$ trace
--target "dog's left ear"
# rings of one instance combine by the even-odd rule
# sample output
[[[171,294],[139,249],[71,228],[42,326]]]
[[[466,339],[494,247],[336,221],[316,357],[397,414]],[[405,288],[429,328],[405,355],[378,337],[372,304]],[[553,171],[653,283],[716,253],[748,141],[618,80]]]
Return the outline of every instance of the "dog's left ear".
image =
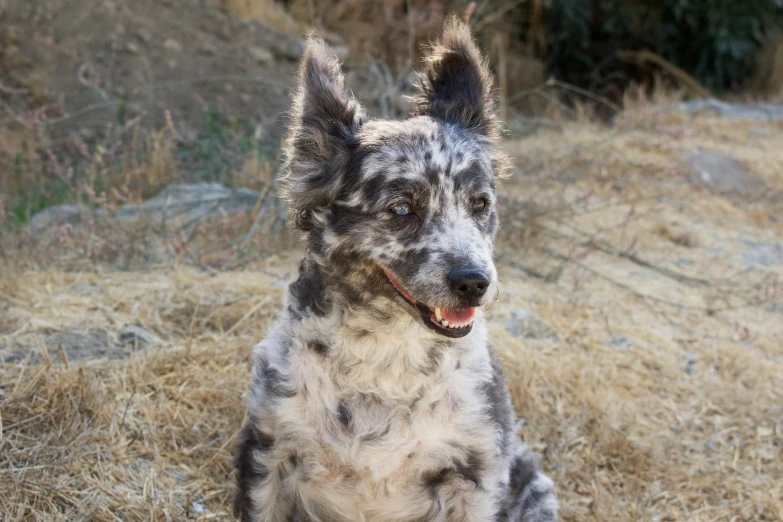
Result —
[[[453,16],[446,21],[442,38],[434,44],[425,58],[425,65],[418,73],[418,94],[412,98],[414,105],[413,115],[425,115],[461,126],[492,138],[497,138],[502,130],[494,111],[495,98],[492,93],[493,79],[488,67],[470,33],[469,26]]]
[[[282,179],[283,193],[293,211],[297,223],[302,229],[318,223],[304,224],[313,218],[316,211],[327,208],[340,188],[340,182],[349,160],[350,152],[356,143],[356,135],[366,118],[364,110],[345,88],[343,76],[338,59],[322,40],[311,37],[301,62],[293,104],[290,126],[284,150],[286,173]]]

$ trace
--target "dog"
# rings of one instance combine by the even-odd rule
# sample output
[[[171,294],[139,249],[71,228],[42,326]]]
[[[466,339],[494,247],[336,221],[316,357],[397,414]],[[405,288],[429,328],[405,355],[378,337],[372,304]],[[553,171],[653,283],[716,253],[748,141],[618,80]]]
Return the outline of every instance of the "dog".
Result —
[[[322,41],[311,37],[301,62],[280,183],[297,227],[306,232],[306,248],[297,280],[290,285],[280,315],[266,337],[254,348],[249,413],[234,460],[238,483],[233,510],[243,522],[446,522],[554,522],[558,517],[553,482],[540,471],[536,459],[516,437],[514,413],[498,360],[489,346],[482,308],[497,299],[498,277],[493,261],[493,240],[498,228],[496,182],[508,170],[508,161],[497,145],[502,127],[495,114],[491,74],[466,25],[454,17],[446,22],[442,38],[431,47],[420,72],[411,115],[404,121],[371,120],[345,87],[339,62]]]

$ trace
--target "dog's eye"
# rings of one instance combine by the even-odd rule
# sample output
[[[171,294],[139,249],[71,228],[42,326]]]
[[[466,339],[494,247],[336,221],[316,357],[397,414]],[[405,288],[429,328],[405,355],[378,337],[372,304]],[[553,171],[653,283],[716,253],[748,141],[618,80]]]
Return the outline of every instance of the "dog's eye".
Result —
[[[411,206],[407,203],[397,203],[390,208],[391,212],[399,216],[406,216],[412,214]]]
[[[488,204],[487,200],[484,198],[478,198],[473,201],[472,206],[472,213],[483,213],[486,208]]]

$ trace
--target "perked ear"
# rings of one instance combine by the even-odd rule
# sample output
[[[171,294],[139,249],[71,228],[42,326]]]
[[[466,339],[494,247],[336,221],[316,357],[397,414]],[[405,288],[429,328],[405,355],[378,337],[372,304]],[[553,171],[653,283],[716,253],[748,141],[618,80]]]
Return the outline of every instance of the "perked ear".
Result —
[[[425,64],[422,70],[418,71],[418,94],[412,98],[414,105],[413,115],[426,115],[473,130],[494,139],[500,136],[501,128],[494,111],[495,98],[492,93],[493,79],[486,62],[471,36],[469,26],[453,15],[446,21],[442,38],[433,44],[425,59]]]
[[[347,166],[350,150],[355,143],[355,136],[365,119],[364,111],[357,101],[347,92],[338,59],[322,40],[311,37],[301,62],[294,96],[290,126],[284,149],[286,173],[281,180],[283,193],[294,212],[296,222],[303,228],[307,228],[302,220],[307,220],[311,211],[327,207],[339,189],[339,179]]]

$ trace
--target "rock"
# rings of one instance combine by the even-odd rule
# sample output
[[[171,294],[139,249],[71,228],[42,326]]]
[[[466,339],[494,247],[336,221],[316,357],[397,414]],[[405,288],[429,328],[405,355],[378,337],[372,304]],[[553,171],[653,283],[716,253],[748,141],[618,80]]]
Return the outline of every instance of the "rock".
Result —
[[[128,42],[125,48],[128,53],[132,55],[136,55],[139,51],[139,47],[136,43],[132,42]]]
[[[83,128],[79,129],[79,135],[86,141],[90,141],[94,139],[95,137],[95,132],[93,129],[87,128]]]
[[[216,215],[229,216],[251,211],[260,197],[259,192],[244,188],[231,189],[217,183],[176,184],[168,186],[155,197],[138,205],[126,205],[111,213],[101,209],[95,210],[92,215],[107,218],[113,217],[128,224],[138,222],[164,222],[173,225],[201,217],[205,219]],[[29,225],[33,231],[39,233],[56,226],[67,224],[75,226],[81,224],[83,215],[90,215],[91,211],[69,204],[52,206],[36,214],[31,219]]]
[[[39,233],[51,228],[62,226],[66,224],[77,225],[81,220],[81,210],[77,205],[69,204],[62,204],[45,209],[35,214],[31,219],[29,225],[34,232]]]
[[[513,310],[505,330],[514,337],[522,337],[528,339],[543,339],[553,341],[557,340],[557,335],[533,313],[523,309]]]
[[[270,288],[277,289],[286,289],[289,287],[290,283],[289,281],[283,279],[280,279],[273,281],[269,284]]]
[[[306,48],[306,44],[305,40],[294,38],[282,38],[274,41],[273,44],[272,51],[276,57],[293,61],[298,61],[303,55]]]
[[[138,39],[145,43],[149,43],[150,42],[152,38],[152,34],[148,31],[146,29],[140,28],[135,33]]]
[[[199,217],[207,217],[211,214],[216,215],[234,215],[244,212],[250,212],[258,200],[260,193],[246,188],[232,189],[217,183],[204,182],[191,184],[178,184],[170,185],[152,199],[137,205],[130,205],[122,207],[116,211],[115,217],[127,220],[137,220],[142,219],[156,221],[164,220],[170,223],[187,221]]]
[[[766,310],[771,313],[779,313],[783,314],[783,304],[774,302],[767,305]]]
[[[685,371],[688,375],[693,375],[695,372],[694,366],[697,361],[695,355],[688,353],[683,356],[686,362],[686,366]]]
[[[165,50],[178,53],[182,51],[183,47],[177,40],[171,38],[167,38],[164,42],[163,46]]]
[[[345,60],[349,57],[350,51],[348,47],[343,45],[338,45],[334,46],[329,47],[335,55],[341,60]]]
[[[130,352],[122,347],[117,341],[116,337],[113,333],[99,329],[91,329],[86,331],[69,330],[46,332],[34,332],[20,337],[18,343],[10,349],[5,350],[2,356],[6,363],[17,363],[23,361],[32,350],[33,354],[30,359],[30,364],[41,364],[41,358],[37,351],[37,347],[45,347],[53,360],[57,360],[60,348],[70,361],[88,358],[123,358],[128,356]]]
[[[765,267],[783,266],[783,242],[766,242],[741,236],[737,239],[747,248],[743,255],[745,263],[750,266],[757,265]]]
[[[163,343],[162,339],[154,333],[137,324],[135,325],[129,325],[121,329],[120,334],[120,339],[123,343],[134,347],[151,346],[159,345]]]
[[[266,64],[270,63],[274,60],[274,56],[272,52],[267,49],[259,47],[249,47],[248,51],[252,58],[258,63],[262,64]]]
[[[723,153],[707,151],[700,151],[689,156],[682,162],[693,169],[693,173],[690,177],[690,181],[695,184],[701,185],[716,193],[727,196],[759,196],[765,192],[767,188],[766,183],[763,179],[745,169],[735,158]]]
[[[100,293],[101,287],[91,282],[79,282],[70,286],[69,291],[77,294],[84,295],[94,295]]]
[[[762,103],[751,105],[746,105],[733,103],[729,103],[713,98],[693,100],[672,105],[672,109],[689,114],[708,114],[734,120],[775,121],[783,120],[783,105],[779,105],[768,103]]]
[[[209,42],[204,42],[197,48],[197,52],[202,55],[211,56],[216,54],[217,50],[216,46]]]
[[[603,342],[604,346],[617,347],[630,347],[632,346],[629,341],[628,337],[624,336],[614,337],[610,338]]]

